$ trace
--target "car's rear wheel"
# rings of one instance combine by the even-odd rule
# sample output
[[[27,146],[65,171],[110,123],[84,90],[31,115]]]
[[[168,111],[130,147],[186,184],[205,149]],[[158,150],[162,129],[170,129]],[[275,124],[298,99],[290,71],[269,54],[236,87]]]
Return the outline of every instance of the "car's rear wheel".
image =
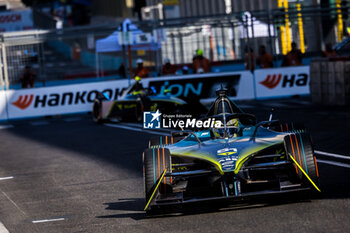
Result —
[[[170,151],[165,148],[157,148],[153,149],[146,149],[143,153],[143,172],[145,189],[145,193],[146,203],[148,202],[152,195],[159,179],[165,170],[170,171],[171,167],[171,162]],[[159,193],[164,194],[172,191],[170,185],[172,180],[168,177],[164,177],[160,184],[159,189]]]
[[[313,146],[310,135],[307,133],[296,133],[285,136],[284,140],[286,149],[288,155],[293,157],[293,158],[300,166],[317,186],[319,185],[319,177],[316,158],[315,159],[314,153]],[[303,182],[307,183],[311,186],[313,186],[306,177],[297,165],[295,165],[296,172],[298,176]]]

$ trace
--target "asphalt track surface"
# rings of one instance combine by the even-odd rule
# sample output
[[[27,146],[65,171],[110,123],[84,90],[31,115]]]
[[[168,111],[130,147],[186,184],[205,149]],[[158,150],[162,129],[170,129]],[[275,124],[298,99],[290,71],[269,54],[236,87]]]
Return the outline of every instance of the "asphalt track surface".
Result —
[[[350,232],[350,160],[318,155],[320,161],[330,161],[336,164],[318,163],[322,194],[317,197],[301,199],[297,195],[281,196],[234,205],[222,204],[213,204],[185,207],[180,213],[167,216],[148,218],[142,210],[145,204],[143,197],[143,187],[141,154],[146,145],[151,134],[142,132],[94,124],[88,115],[80,115],[44,119],[10,122],[13,127],[0,126],[0,233],[9,232],[144,232],[321,232]],[[350,141],[350,110],[343,108],[328,108],[310,105],[307,100],[279,100],[259,102],[241,102],[243,109],[258,116],[258,120],[267,120],[271,107],[276,108],[274,117],[288,121],[301,121],[310,129],[317,150],[344,155],[350,155],[349,145]]]

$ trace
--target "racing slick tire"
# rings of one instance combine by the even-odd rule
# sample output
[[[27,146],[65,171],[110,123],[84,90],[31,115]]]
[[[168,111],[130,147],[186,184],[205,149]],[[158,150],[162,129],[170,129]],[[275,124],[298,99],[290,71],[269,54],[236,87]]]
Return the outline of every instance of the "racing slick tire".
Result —
[[[292,134],[284,136],[284,141],[286,149],[287,154],[291,155],[294,159],[306,173],[314,183],[318,186],[319,184],[319,177],[316,158],[315,158],[313,146],[311,138],[308,133],[296,133]],[[294,165],[296,169],[296,172],[299,178],[304,182],[312,186],[310,182],[308,181],[306,177],[297,165]]]
[[[145,192],[146,203],[148,202],[157,184],[158,179],[159,179],[165,170],[166,168],[169,173],[171,167],[171,162],[170,151],[165,148],[157,148],[153,149],[148,149],[144,150],[143,155],[143,172]],[[171,180],[169,177],[164,177],[160,184],[159,189],[159,193],[163,194],[171,192],[171,186],[170,188]]]
[[[104,122],[102,115],[102,100],[100,99],[95,99],[94,104],[93,102],[93,106],[92,117],[94,122],[100,124]]]

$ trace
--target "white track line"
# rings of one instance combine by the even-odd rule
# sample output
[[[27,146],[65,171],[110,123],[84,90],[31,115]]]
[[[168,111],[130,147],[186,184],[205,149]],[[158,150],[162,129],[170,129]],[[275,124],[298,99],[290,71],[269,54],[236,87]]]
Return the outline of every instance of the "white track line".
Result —
[[[15,177],[12,176],[8,176],[10,177],[0,177],[0,181],[12,179]]]
[[[49,125],[49,122],[47,121],[37,121],[29,123],[33,126],[36,126]]]
[[[62,121],[69,122],[79,121],[82,119],[79,117],[72,117],[70,118],[66,118]]]
[[[152,134],[155,134],[165,136],[169,136],[169,133],[165,133],[151,130],[146,130],[138,128],[135,128],[127,126],[122,125],[110,124],[103,124],[106,126],[111,127],[124,129],[129,130],[140,132]]]
[[[35,220],[31,222],[35,224],[38,223],[44,223],[49,222],[62,221],[66,219],[64,218],[58,218],[54,219],[50,219],[36,220]]]
[[[350,165],[348,164],[346,164],[338,162],[329,161],[325,160],[317,159],[317,163],[321,163],[337,166],[339,167],[350,168]]]
[[[325,152],[315,150],[315,152],[314,150],[315,154],[317,154],[321,155],[326,156],[337,158],[350,160],[350,156],[339,155],[337,154]]]
[[[0,125],[0,129],[4,129],[13,128],[13,125]]]
[[[22,214],[26,216],[26,213],[20,208],[19,207],[5,192],[1,191],[2,194],[16,207]]]
[[[0,233],[9,233],[9,232],[4,225],[0,222]]]

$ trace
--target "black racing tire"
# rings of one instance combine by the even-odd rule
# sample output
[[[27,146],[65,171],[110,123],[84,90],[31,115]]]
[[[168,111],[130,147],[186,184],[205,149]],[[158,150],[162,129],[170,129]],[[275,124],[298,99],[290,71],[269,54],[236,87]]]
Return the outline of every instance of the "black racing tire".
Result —
[[[157,148],[155,149],[148,149],[144,150],[143,155],[143,172],[145,192],[145,199],[147,203],[153,192],[158,180],[166,168],[169,172],[171,168],[171,160],[170,151],[165,148]],[[160,185],[159,190],[160,193],[163,194],[171,192],[171,179],[168,177],[164,177]]]
[[[295,133],[293,134],[289,134],[284,137],[284,141],[287,154],[291,155],[307,174],[316,185],[319,186],[319,177],[316,158],[315,158],[313,146],[311,138],[308,133]],[[313,186],[299,168],[295,165],[297,176],[306,184],[313,187]],[[291,160],[289,157],[288,155],[288,159]]]
[[[171,136],[160,136],[156,137],[152,137],[149,141],[149,148],[160,147],[161,147],[173,144],[180,140],[178,140],[178,138]]]
[[[95,99],[94,103],[93,104],[92,117],[94,122],[100,124],[104,122],[102,115],[102,100],[100,99]]]

